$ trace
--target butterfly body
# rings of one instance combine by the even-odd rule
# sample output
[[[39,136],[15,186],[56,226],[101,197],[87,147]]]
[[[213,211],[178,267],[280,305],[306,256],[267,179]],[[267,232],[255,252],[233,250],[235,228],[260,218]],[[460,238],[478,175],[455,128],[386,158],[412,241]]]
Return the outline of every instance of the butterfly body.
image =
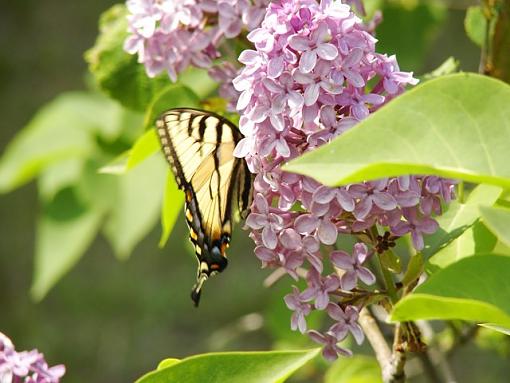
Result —
[[[195,109],[172,109],[163,113],[155,123],[163,152],[171,167],[179,187],[185,194],[185,214],[190,233],[190,239],[194,246],[198,262],[197,281],[192,290],[192,300],[198,305],[202,285],[211,276],[223,271],[228,264],[226,253],[231,237],[233,209],[235,200],[241,213],[247,209],[251,198],[251,175],[244,160],[233,156],[234,148],[242,137],[237,127],[225,118],[214,113]]]

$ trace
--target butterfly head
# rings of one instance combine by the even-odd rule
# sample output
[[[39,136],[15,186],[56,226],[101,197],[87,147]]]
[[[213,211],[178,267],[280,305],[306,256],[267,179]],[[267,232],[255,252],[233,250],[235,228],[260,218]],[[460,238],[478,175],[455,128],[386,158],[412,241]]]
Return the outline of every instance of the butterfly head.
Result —
[[[225,252],[229,245],[230,237],[225,234],[220,241],[215,241],[215,242],[209,251],[206,247],[201,255],[201,260],[198,267],[197,274],[197,280],[192,289],[191,297],[196,307],[198,306],[200,299],[202,286],[208,278],[221,272],[227,267],[228,263]]]

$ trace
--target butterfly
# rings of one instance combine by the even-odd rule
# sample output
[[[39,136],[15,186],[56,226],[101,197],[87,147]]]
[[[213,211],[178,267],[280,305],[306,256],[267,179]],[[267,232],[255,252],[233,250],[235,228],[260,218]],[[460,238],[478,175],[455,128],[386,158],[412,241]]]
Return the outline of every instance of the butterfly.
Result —
[[[233,153],[236,145],[243,137],[236,125],[216,113],[195,109],[186,108],[184,109],[171,109],[163,113],[156,121],[157,132],[161,143],[162,150],[174,174],[178,187],[185,192],[185,215],[189,230],[190,239],[194,247],[198,263],[196,284],[192,287],[191,297],[196,307],[198,306],[203,284],[210,277],[223,271],[227,265],[226,249],[230,246],[233,212],[236,207],[243,216],[247,211],[251,201],[252,177],[244,159],[234,157]]]

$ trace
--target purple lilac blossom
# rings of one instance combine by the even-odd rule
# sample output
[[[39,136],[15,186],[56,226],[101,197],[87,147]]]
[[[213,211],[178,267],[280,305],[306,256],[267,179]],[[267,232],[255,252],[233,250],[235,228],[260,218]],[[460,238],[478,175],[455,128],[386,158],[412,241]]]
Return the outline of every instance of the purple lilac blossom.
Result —
[[[347,130],[418,81],[409,73],[400,71],[396,57],[375,53],[376,40],[347,4],[329,0],[281,0],[270,3],[259,28],[254,29],[247,35],[254,48],[241,52],[239,60],[244,66],[232,83],[239,94],[236,107],[240,114],[240,129],[244,136],[235,148],[235,156],[246,159],[250,171],[256,174],[254,182],[254,200],[246,224],[256,245],[255,253],[265,267],[283,267],[292,278],[299,280],[298,268],[305,269],[307,288],[301,292],[296,286],[284,300],[292,312],[291,328],[303,332],[307,330],[306,316],[313,310],[325,310],[334,323],[326,333],[309,330],[310,337],[324,346],[324,354],[329,360],[349,353],[336,345],[350,332],[361,343],[363,335],[357,322],[359,307],[338,304],[336,290],[354,290],[359,280],[368,285],[375,283],[375,277],[363,264],[375,251],[360,243],[356,244],[352,255],[342,251],[321,251],[321,245],[335,246],[339,233],[351,234],[374,229],[378,226],[397,236],[411,233],[416,250],[423,248],[423,234],[430,234],[438,228],[431,214],[441,214],[441,201],[447,202],[453,198],[454,182],[435,177],[419,176],[405,176],[361,183],[338,188],[329,188],[308,177],[282,172],[281,164],[329,141]],[[324,272],[335,268],[323,266],[328,261],[343,272],[340,278],[336,272]]]
[[[190,65],[202,68],[210,67],[213,60],[219,57],[218,47],[224,38],[233,38],[239,35],[243,29],[251,30],[259,26],[269,0],[127,0],[129,34],[124,44],[124,48],[129,54],[138,54],[138,61],[144,65],[148,76],[153,77],[165,71],[173,82],[177,80],[177,75]]]
[[[65,369],[64,365],[57,365],[50,368],[44,359],[44,355],[36,350],[17,352],[11,340],[0,332],[0,382],[5,383],[13,383],[22,381],[26,383],[59,383],[61,378],[65,373]]]

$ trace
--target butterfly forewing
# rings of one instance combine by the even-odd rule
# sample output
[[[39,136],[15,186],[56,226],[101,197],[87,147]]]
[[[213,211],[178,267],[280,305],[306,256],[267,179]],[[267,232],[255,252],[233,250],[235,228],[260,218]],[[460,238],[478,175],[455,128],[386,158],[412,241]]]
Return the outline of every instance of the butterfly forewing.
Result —
[[[234,147],[242,137],[236,126],[224,118],[214,113],[192,109],[173,109],[166,112],[158,119],[156,124],[163,151],[175,175],[178,185],[186,194],[186,217],[190,230],[190,238],[195,247],[195,251],[199,262],[197,284],[193,291],[193,298],[197,304],[203,281],[213,273],[222,271],[226,265],[225,250],[230,240],[233,201],[237,200],[238,207],[243,211],[248,207],[251,187],[251,176],[244,161],[233,156]]]

